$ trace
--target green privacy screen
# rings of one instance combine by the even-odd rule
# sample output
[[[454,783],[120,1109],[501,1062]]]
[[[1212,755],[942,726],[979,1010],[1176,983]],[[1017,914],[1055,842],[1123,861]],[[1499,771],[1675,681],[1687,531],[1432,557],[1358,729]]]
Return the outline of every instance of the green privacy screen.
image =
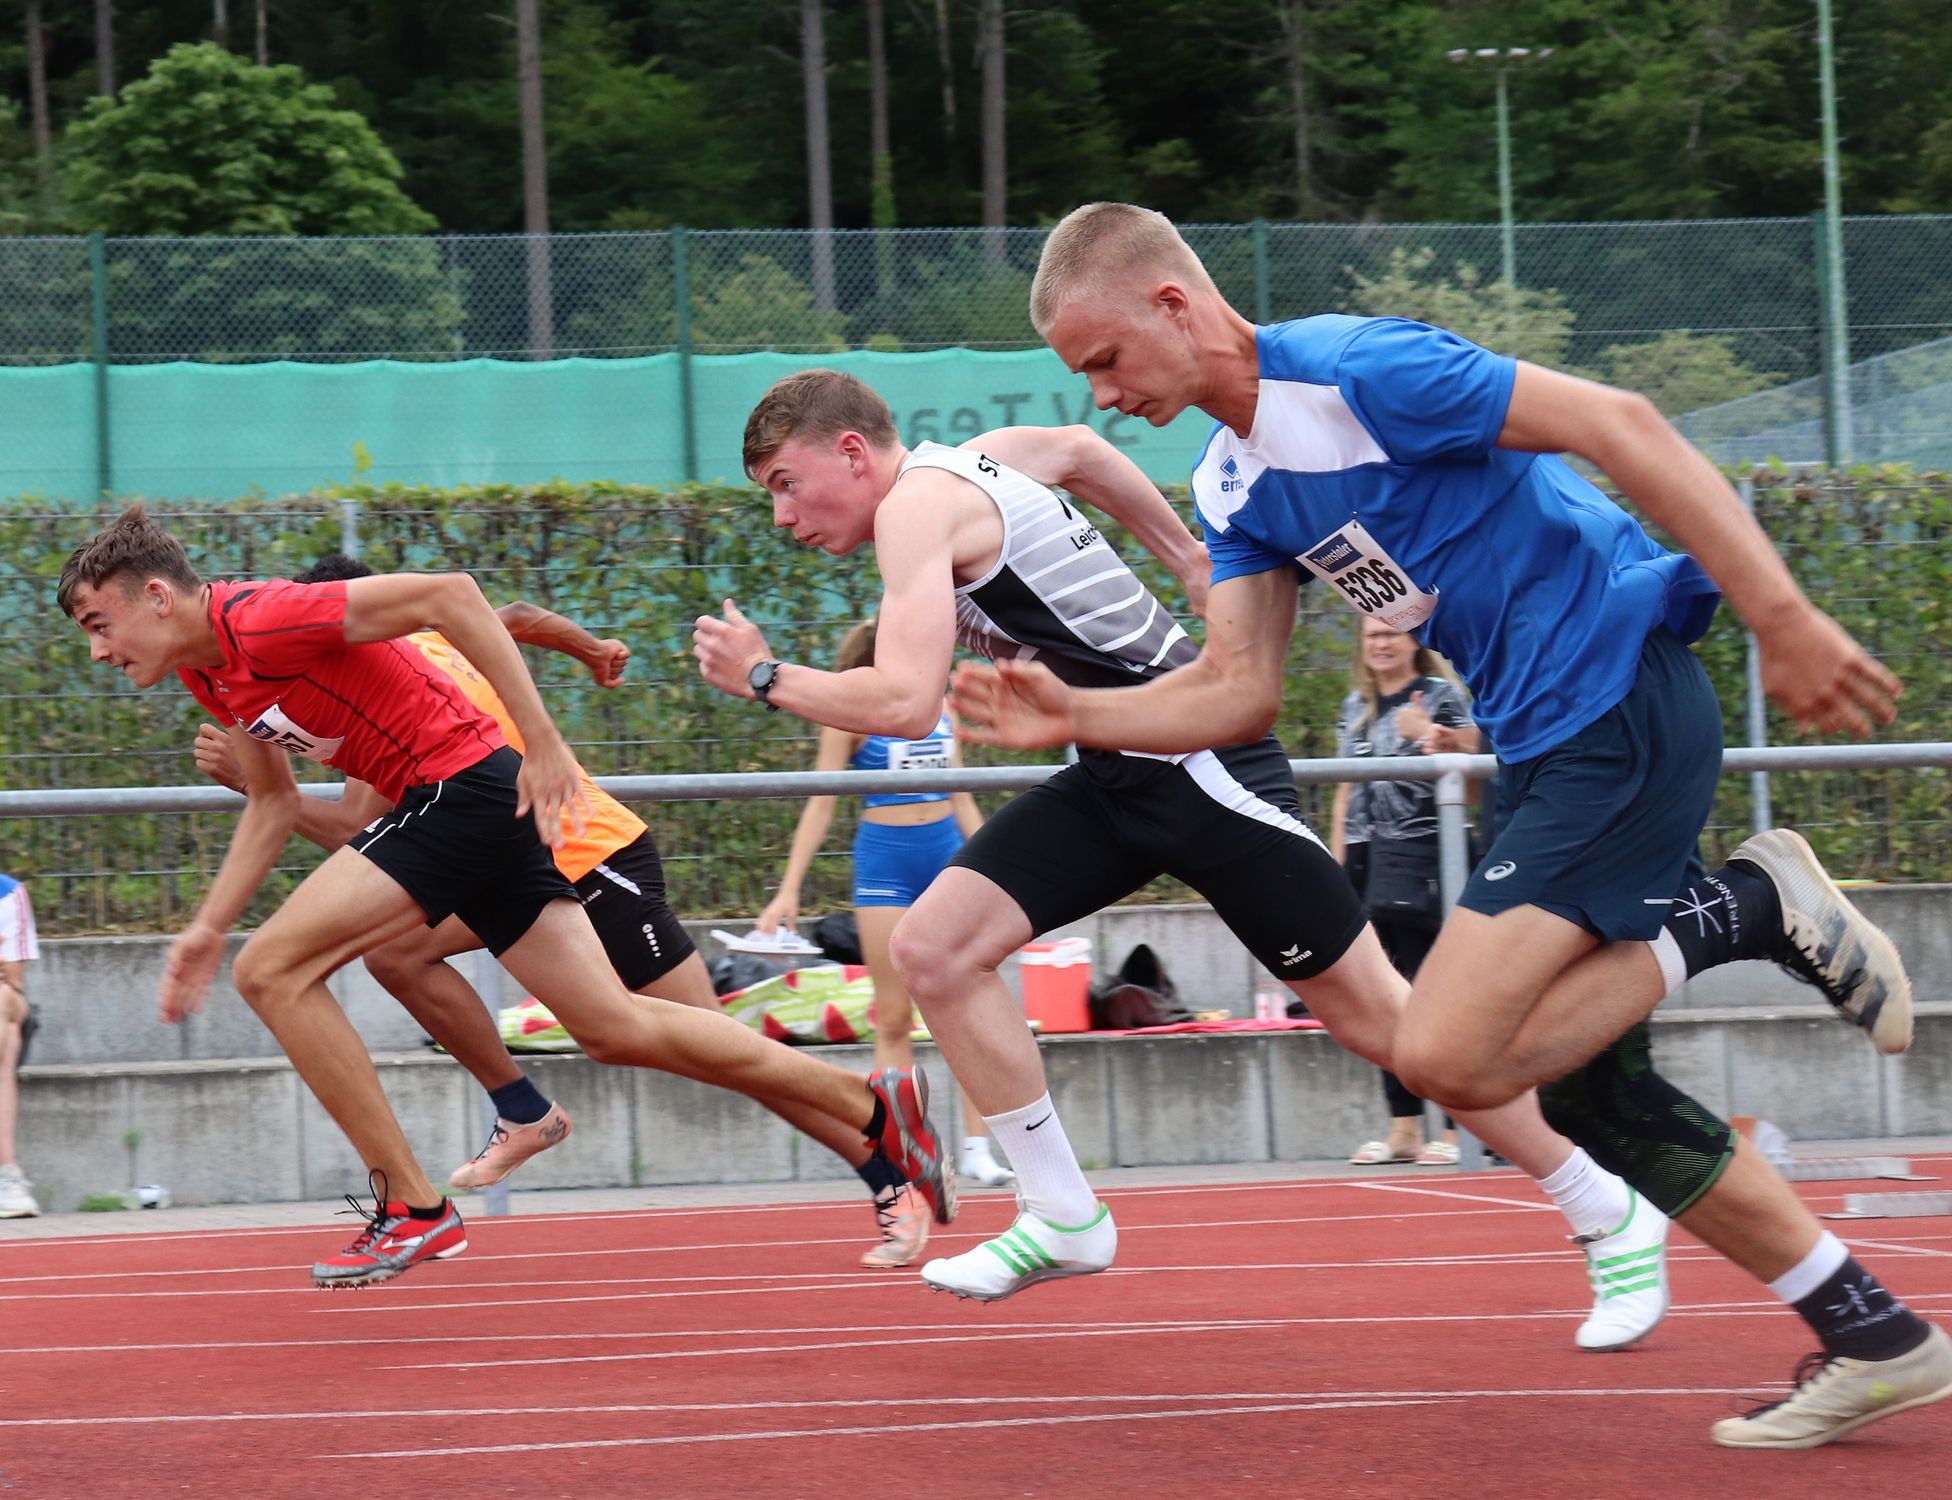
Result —
[[[84,363],[0,371],[0,481],[6,493],[70,500],[94,497],[104,474],[114,494],[183,501],[298,492],[354,479],[364,454],[366,481],[437,485],[605,480],[650,484],[738,479],[745,416],[771,382],[795,370],[823,364],[854,372],[890,401],[903,440],[957,442],[1000,425],[1088,422],[1161,483],[1184,482],[1210,423],[1190,412],[1163,430],[1092,407],[1087,386],[1047,350],[991,351],[945,350],[912,353],[848,352],[819,356],[761,353],[691,358],[689,434],[681,355],[601,360],[211,364],[185,362],[113,366],[105,370],[105,421],[98,411],[98,368]]]

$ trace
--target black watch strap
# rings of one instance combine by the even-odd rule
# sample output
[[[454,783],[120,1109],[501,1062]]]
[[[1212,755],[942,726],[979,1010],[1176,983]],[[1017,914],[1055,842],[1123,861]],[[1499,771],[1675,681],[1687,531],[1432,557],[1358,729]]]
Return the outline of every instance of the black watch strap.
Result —
[[[749,670],[748,681],[756,700],[772,712],[778,712],[777,705],[771,704],[769,695],[781,664],[775,660],[767,660],[756,664]]]

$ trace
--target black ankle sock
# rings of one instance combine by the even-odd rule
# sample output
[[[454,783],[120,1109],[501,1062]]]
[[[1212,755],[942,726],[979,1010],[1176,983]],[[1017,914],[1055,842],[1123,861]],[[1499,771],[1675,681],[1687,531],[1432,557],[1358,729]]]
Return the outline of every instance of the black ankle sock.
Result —
[[[1816,1289],[1792,1305],[1817,1334],[1826,1354],[1865,1360],[1888,1360],[1912,1351],[1929,1335],[1929,1326],[1890,1293],[1852,1257],[1847,1256],[1835,1272]]]
[[[447,1202],[444,1198],[431,1207],[408,1206],[409,1217],[413,1220],[431,1222],[441,1218],[449,1211]]]
[[[887,1124],[887,1110],[886,1105],[879,1093],[871,1091],[873,1099],[873,1109],[870,1120],[864,1130],[864,1138],[869,1145],[878,1148]]]
[[[1746,959],[1774,959],[1782,942],[1780,901],[1773,882],[1745,863],[1731,863],[1691,884],[1673,903],[1663,926],[1680,950],[1689,977],[1721,964]]]
[[[539,1091],[528,1077],[522,1076],[517,1081],[489,1091],[490,1096],[499,1117],[513,1124],[521,1125],[532,1124],[542,1119],[551,1109],[551,1101]]]
[[[877,1146],[863,1164],[856,1168],[857,1173],[877,1198],[888,1192],[898,1191],[905,1184],[905,1180],[899,1171]]]

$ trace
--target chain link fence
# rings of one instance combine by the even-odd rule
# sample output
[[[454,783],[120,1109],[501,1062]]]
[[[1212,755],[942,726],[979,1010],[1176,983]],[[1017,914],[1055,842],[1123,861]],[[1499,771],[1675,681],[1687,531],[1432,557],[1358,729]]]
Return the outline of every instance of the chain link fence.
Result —
[[[809,554],[767,525],[758,492],[683,497],[615,490],[593,494],[437,496],[369,492],[348,511],[333,498],[158,511],[208,577],[289,575],[356,534],[358,551],[376,569],[467,567],[493,602],[532,598],[629,644],[634,654],[625,687],[604,692],[566,657],[530,653],[530,667],[577,754],[594,775],[799,770],[812,766],[815,732],[789,715],[769,715],[705,687],[689,654],[691,620],[734,596],[785,658],[825,665],[845,627],[875,607],[880,583],[873,569]],[[198,784],[190,747],[202,713],[174,682],[140,693],[87,660],[85,639],[52,605],[53,582],[65,553],[111,513],[38,511],[0,515],[0,785],[10,789]],[[1878,737],[1895,743],[1952,740],[1952,641],[1942,617],[1952,590],[1952,485],[1937,476],[1760,475],[1754,485],[1756,511],[1807,590],[1907,681],[1899,723]],[[203,813],[101,818],[0,818],[0,869],[34,880],[36,908],[50,934],[168,929],[196,905],[230,837],[232,815]],[[1942,769],[1796,772],[1773,779],[1773,820],[1803,827],[1839,874],[1888,880],[1952,877],[1952,787]],[[799,803],[768,799],[640,807],[665,853],[674,905],[686,916],[749,915],[769,899],[782,869]],[[1303,588],[1279,730],[1291,756],[1328,757],[1354,649],[1353,615],[1321,589]],[[1725,609],[1700,649],[1724,704],[1727,743],[1748,744],[1746,637]],[[806,884],[803,910],[847,905],[851,803],[844,810]],[[1748,834],[1755,811],[1749,779],[1725,777],[1704,851],[1712,860]],[[318,857],[297,841],[250,915],[261,920]],[[1121,549],[1168,602],[1182,603],[1172,582],[1122,538]],[[1306,815],[1326,831],[1332,788],[1302,787]],[[1044,763],[1054,757],[970,750],[970,764]],[[1794,731],[1772,714],[1765,738],[1791,743]],[[335,774],[299,761],[302,778]],[[1150,898],[1188,897],[1161,885]]]
[[[1026,313],[1042,228],[806,232],[776,230],[368,239],[11,239],[0,251],[0,488],[73,502],[111,491],[184,499],[290,492],[364,473],[405,483],[528,482],[552,476],[655,483],[736,475],[723,430],[780,370],[813,361],[933,353],[936,360],[877,367],[892,399],[925,374],[933,383],[905,413],[918,432],[1088,415],[1082,388],[1039,345]],[[1952,216],[1847,219],[1843,266],[1823,262],[1819,219],[1517,225],[1515,288],[1499,283],[1496,225],[1190,225],[1185,231],[1236,305],[1263,322],[1333,309],[1426,316],[1503,350],[1647,390],[1717,458],[1939,462],[1952,447]],[[1845,275],[1850,370],[1825,371],[1822,283]],[[1119,433],[1157,478],[1182,478],[1187,433]]]

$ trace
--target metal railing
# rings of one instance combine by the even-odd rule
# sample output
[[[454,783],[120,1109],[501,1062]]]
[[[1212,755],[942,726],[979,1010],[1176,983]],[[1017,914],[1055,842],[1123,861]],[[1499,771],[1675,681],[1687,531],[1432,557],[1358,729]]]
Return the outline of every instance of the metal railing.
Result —
[[[915,792],[1021,792],[1064,770],[1062,764],[915,771],[759,772],[596,777],[595,784],[626,802],[705,801]],[[1468,875],[1468,785],[1497,775],[1495,756],[1447,753],[1428,756],[1296,759],[1289,766],[1299,786],[1374,781],[1435,781],[1439,811],[1439,843],[1445,906],[1453,904]],[[49,817],[236,811],[246,799],[221,787],[185,785],[153,788],[91,788],[0,791],[0,817]],[[1807,770],[1952,768],[1952,741],[1906,744],[1738,747],[1724,750],[1722,774]],[[343,789],[338,784],[308,784],[299,788],[304,795],[337,801]]]

